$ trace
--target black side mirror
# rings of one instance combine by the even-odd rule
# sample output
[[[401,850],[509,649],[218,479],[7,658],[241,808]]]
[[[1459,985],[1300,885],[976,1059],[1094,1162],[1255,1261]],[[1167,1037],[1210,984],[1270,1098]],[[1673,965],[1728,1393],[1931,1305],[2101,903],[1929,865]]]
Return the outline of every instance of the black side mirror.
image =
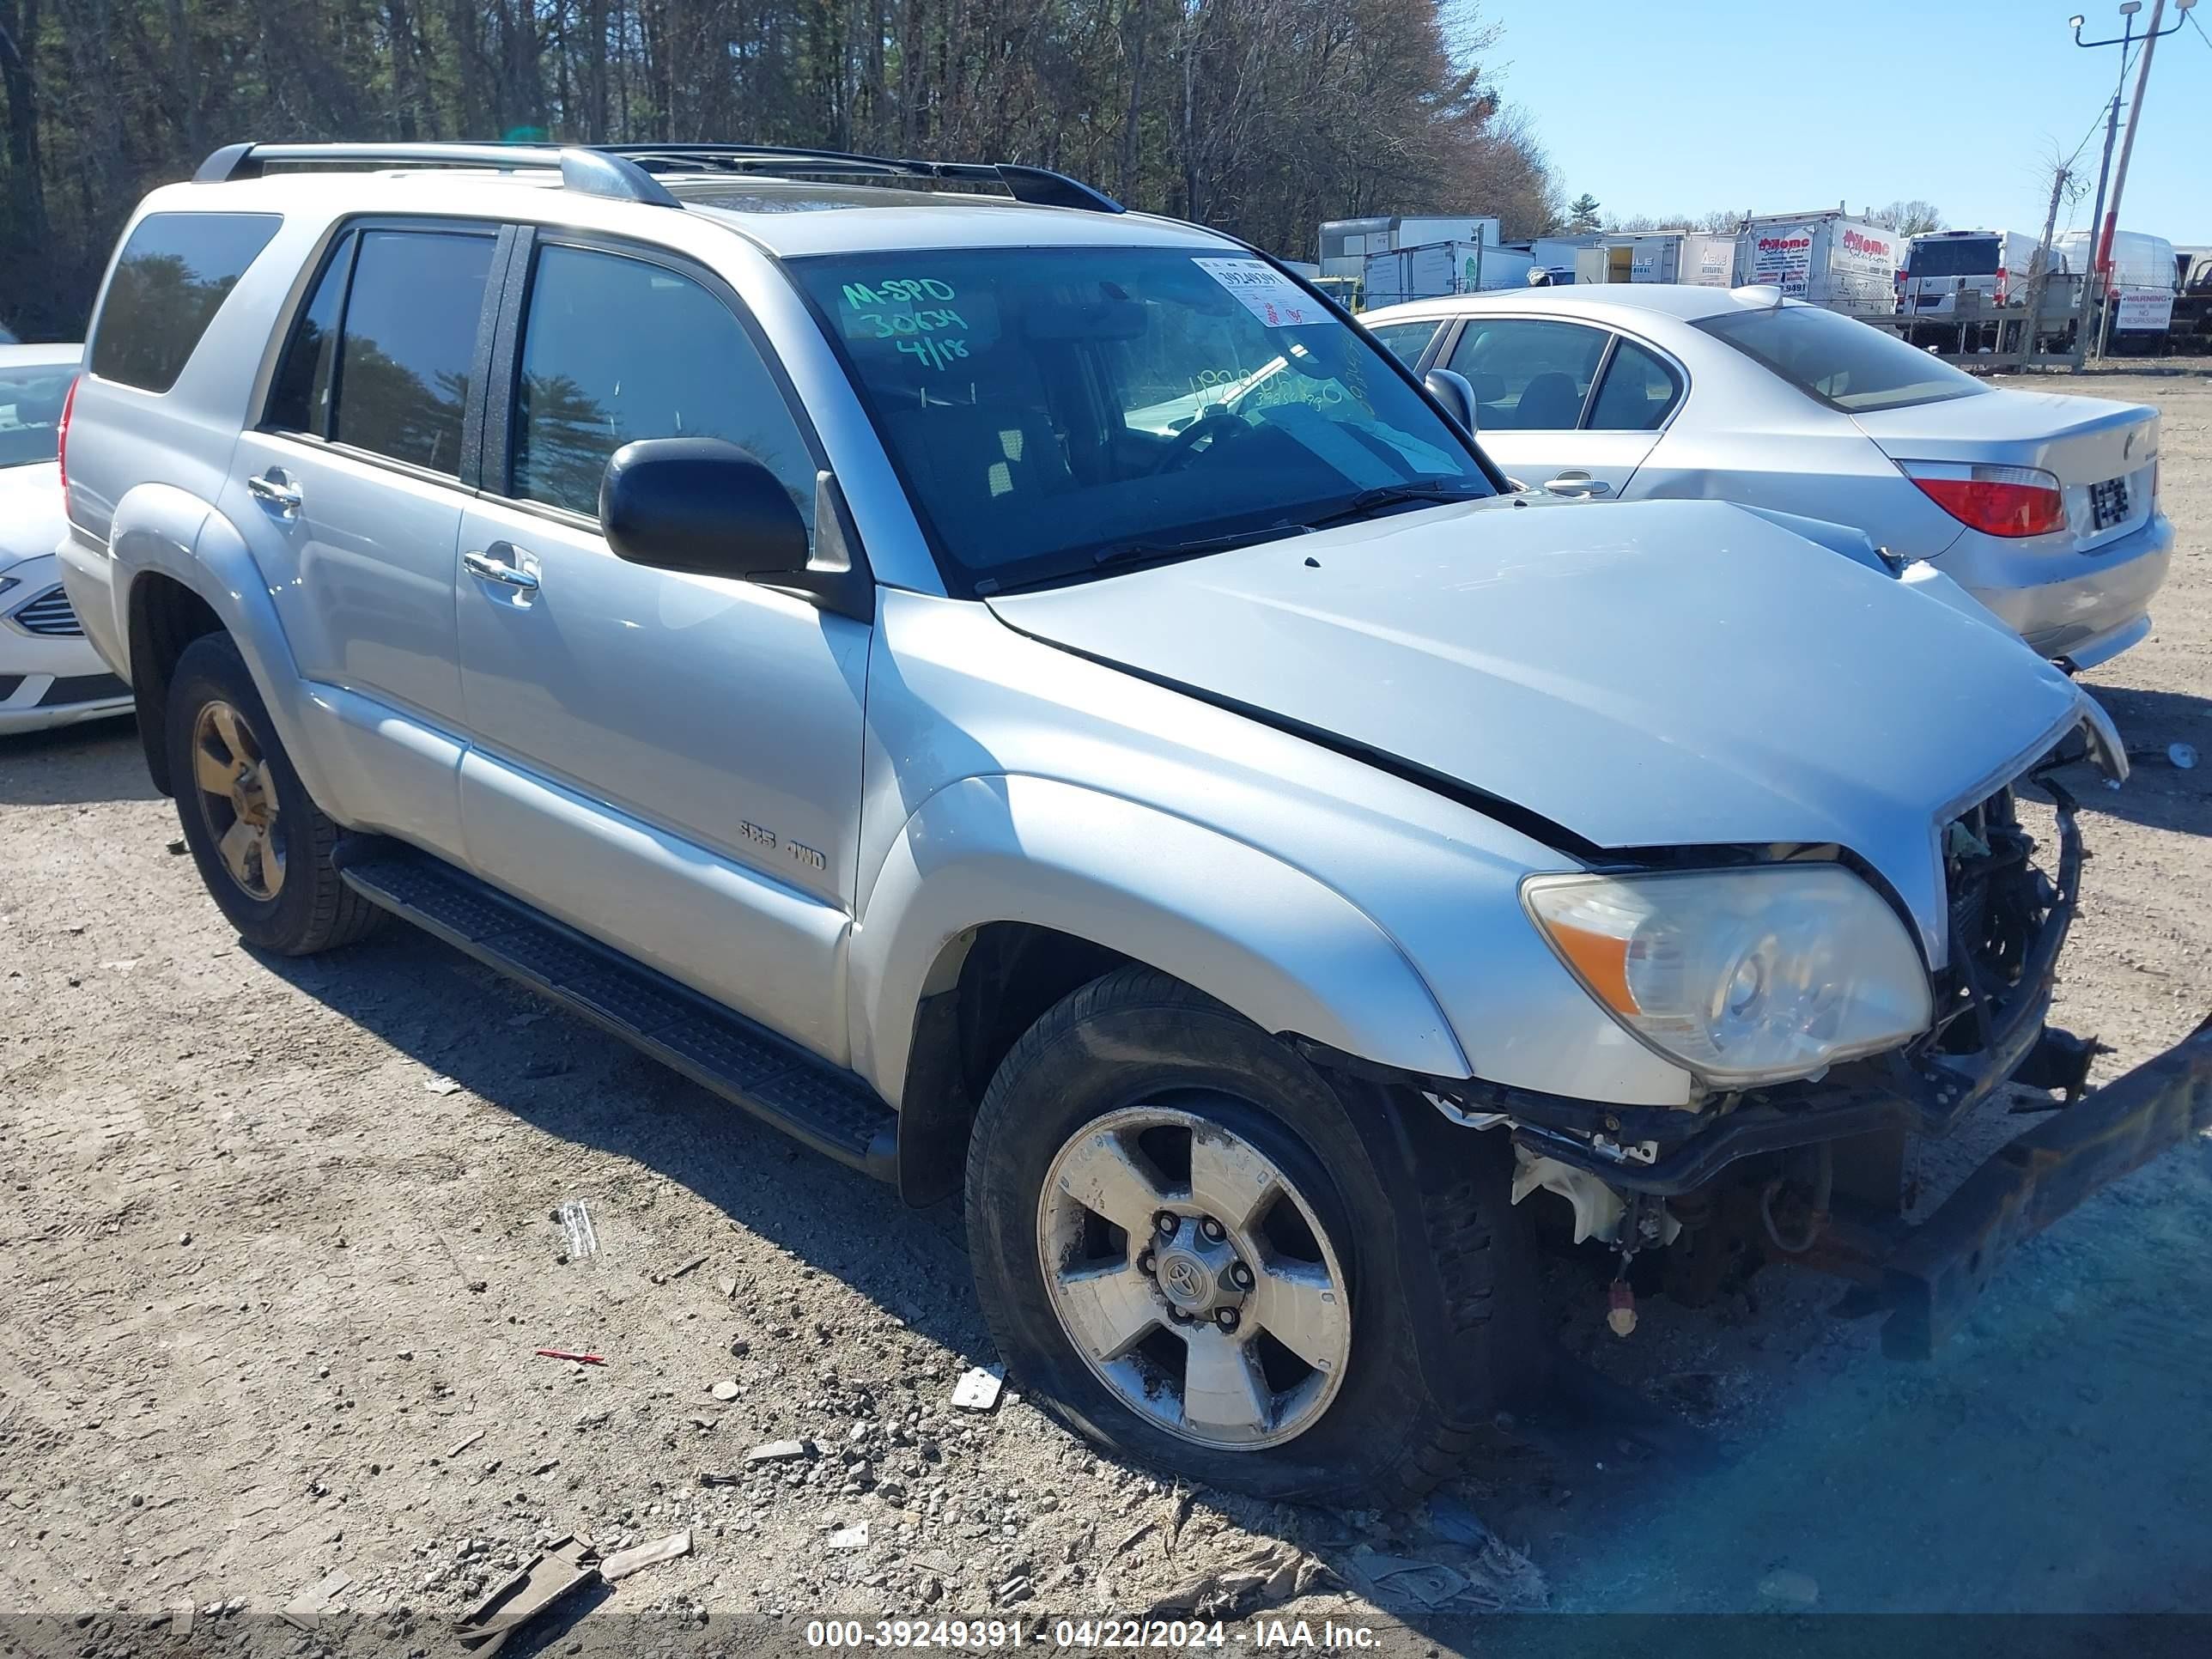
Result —
[[[1477,405],[1472,385],[1460,374],[1446,368],[1432,368],[1424,376],[1424,386],[1430,394],[1455,418],[1466,432],[1472,434],[1477,431]]]
[[[614,553],[627,562],[663,569],[771,582],[801,575],[809,569],[810,550],[805,522],[783,483],[769,467],[738,444],[715,438],[665,438],[635,441],[617,450],[606,466],[600,488],[599,514],[603,532]]]

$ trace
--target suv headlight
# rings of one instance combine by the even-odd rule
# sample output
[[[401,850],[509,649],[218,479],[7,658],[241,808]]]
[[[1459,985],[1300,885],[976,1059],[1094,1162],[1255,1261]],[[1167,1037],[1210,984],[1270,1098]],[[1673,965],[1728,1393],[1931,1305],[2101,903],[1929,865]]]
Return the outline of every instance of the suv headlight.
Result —
[[[1896,915],[1865,882],[1838,865],[1796,865],[1620,877],[1581,874],[1533,876],[1522,882],[1522,903],[1547,943],[1588,992],[1635,1036],[1713,1085],[1735,1087],[1802,1077],[1836,1062],[1893,1047],[1927,1027],[1932,1013],[1929,981],[1914,945]]]

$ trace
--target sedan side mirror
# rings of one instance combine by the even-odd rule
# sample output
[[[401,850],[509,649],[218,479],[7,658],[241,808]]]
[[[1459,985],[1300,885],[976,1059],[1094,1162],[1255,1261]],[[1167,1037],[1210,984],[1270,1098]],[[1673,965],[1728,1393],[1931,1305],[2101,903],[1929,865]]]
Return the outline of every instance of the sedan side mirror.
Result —
[[[1478,429],[1476,396],[1469,381],[1458,373],[1446,368],[1431,368],[1424,378],[1425,388],[1471,436]]]
[[[615,452],[600,483],[599,513],[602,530],[611,550],[624,561],[657,568],[775,583],[804,574],[809,568],[810,549],[805,521],[784,484],[767,465],[738,445],[715,438],[658,438],[631,442]]]

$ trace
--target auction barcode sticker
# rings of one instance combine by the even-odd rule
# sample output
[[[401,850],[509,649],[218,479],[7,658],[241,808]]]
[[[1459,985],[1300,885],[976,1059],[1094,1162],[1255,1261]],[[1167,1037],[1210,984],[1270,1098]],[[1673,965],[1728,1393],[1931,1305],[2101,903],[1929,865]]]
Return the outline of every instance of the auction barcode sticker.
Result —
[[[1193,262],[1233,295],[1260,320],[1269,327],[1312,325],[1324,321],[1323,307],[1285,273],[1255,258],[1199,258]]]

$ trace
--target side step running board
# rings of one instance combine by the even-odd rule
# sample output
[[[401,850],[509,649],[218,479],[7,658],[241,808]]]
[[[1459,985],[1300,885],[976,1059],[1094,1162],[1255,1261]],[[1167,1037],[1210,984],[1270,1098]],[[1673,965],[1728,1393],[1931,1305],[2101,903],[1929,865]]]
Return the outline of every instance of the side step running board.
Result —
[[[431,855],[384,838],[356,836],[343,842],[334,859],[344,880],[365,897],[598,1025],[828,1157],[888,1182],[896,1179],[896,1115],[859,1077],[830,1066],[749,1020]]]

